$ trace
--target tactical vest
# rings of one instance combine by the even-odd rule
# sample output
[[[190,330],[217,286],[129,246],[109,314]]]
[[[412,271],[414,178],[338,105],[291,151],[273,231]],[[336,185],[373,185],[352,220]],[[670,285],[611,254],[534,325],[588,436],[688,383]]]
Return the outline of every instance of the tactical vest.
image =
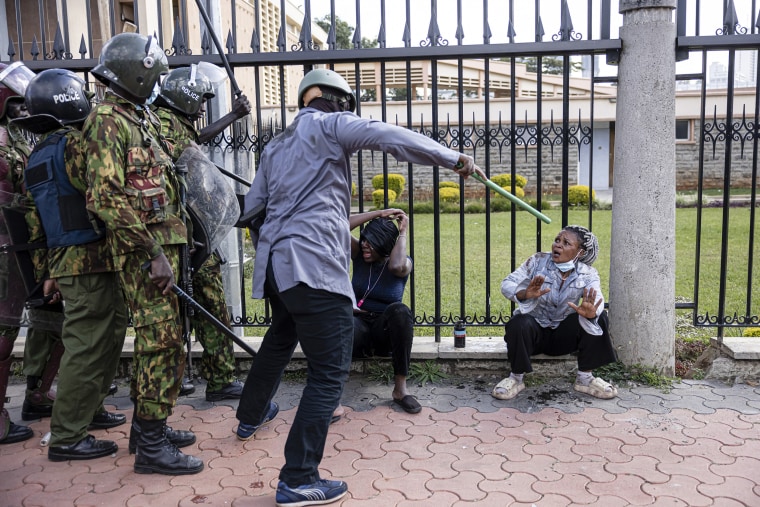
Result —
[[[102,105],[110,105],[112,109],[128,121],[130,132],[130,143],[126,155],[124,190],[131,205],[145,225],[163,224],[170,215],[177,215],[179,211],[176,203],[170,203],[167,191],[167,179],[171,180],[174,176],[172,161],[168,155],[173,148],[168,146],[162,149],[160,140],[153,135],[147,125],[149,119],[142,120],[119,105],[103,100]],[[160,127],[155,125],[157,135]]]
[[[86,198],[70,182],[65,163],[65,152],[67,141],[66,133],[71,130],[65,129],[52,134],[36,145],[29,158],[24,174],[24,178],[27,189],[31,192],[38,210],[46,236],[48,248],[55,248],[86,244],[104,238],[104,229],[101,223],[96,227],[86,208]]]

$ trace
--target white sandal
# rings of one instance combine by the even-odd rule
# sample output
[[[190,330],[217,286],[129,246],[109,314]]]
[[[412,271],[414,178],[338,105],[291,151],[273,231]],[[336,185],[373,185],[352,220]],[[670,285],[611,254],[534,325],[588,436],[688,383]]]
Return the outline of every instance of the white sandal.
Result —
[[[617,388],[602,379],[598,377],[594,377],[588,385],[584,385],[577,382],[574,385],[574,390],[583,393],[588,394],[594,397],[602,399],[611,399],[617,397],[618,393]]]
[[[518,382],[514,379],[509,377],[500,381],[493,389],[491,394],[495,398],[502,400],[507,400],[515,398],[519,392],[525,388],[524,382]]]

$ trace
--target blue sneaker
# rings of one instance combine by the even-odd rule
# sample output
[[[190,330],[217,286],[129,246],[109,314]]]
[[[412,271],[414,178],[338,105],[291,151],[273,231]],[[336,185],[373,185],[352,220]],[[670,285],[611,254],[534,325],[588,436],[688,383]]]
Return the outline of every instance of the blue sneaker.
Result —
[[[270,402],[269,409],[266,414],[263,421],[257,425],[252,425],[241,422],[239,422],[236,432],[238,440],[246,441],[252,438],[254,435],[262,426],[276,417],[279,411],[279,406],[274,402]]]
[[[279,481],[276,493],[276,506],[301,507],[315,505],[321,505],[331,503],[340,499],[347,493],[347,484],[342,481],[332,481],[323,479],[311,484],[303,485],[296,488],[289,488],[283,481]]]

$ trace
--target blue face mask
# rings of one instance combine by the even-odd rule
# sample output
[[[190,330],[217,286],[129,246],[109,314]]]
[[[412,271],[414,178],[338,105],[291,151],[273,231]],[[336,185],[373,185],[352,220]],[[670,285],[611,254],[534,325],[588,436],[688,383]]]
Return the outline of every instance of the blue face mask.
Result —
[[[579,251],[575,258],[570,261],[559,263],[554,262],[555,267],[563,273],[565,273],[575,268],[575,263],[580,256],[581,252]]]
[[[575,264],[574,259],[573,261],[569,261],[561,263],[554,263],[555,267],[561,271],[563,273],[567,272],[575,268]]]

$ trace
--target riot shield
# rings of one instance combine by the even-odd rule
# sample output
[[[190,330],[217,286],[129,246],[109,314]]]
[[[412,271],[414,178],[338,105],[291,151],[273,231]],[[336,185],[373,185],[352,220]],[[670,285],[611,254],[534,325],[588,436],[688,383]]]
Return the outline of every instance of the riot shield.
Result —
[[[192,221],[194,249],[191,261],[192,267],[196,272],[220,244],[238,221],[240,214],[240,208],[237,197],[232,187],[214,164],[197,145],[193,144],[184,150],[176,163],[179,172],[187,169],[187,208]]]
[[[24,196],[6,192],[0,190],[0,246],[0,284],[6,283],[0,291],[0,323],[11,325],[33,325],[36,329],[61,332],[63,320],[63,303],[47,304],[43,292],[42,282],[36,279],[34,267],[30,252],[33,248],[46,248],[44,244],[29,244],[29,236],[25,216],[27,210]]]
[[[23,196],[0,190],[0,206],[4,212],[0,216],[0,324],[12,326],[20,326],[27,296],[24,279],[14,255],[9,228],[5,219],[5,210],[23,205]]]

